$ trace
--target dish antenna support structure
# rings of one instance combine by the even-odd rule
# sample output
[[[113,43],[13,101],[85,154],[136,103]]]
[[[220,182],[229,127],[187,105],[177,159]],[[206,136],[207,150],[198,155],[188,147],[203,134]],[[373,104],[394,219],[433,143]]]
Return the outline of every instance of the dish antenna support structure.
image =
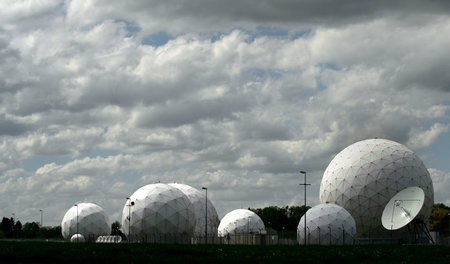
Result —
[[[418,240],[419,234],[424,233],[431,242],[434,243],[428,229],[423,220],[416,218],[423,206],[425,198],[425,192],[419,187],[407,187],[396,194],[392,197],[385,207],[382,214],[382,224],[384,228],[391,231],[393,230],[397,230],[407,225],[411,232],[409,224],[411,223],[413,227],[414,239]]]

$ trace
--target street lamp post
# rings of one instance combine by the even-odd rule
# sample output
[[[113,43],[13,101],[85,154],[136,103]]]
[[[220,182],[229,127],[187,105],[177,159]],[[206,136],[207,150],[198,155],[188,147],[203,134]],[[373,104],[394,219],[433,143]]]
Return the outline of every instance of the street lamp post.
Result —
[[[207,237],[208,239],[207,230],[207,218],[208,208],[207,204],[208,200],[207,195],[207,189],[206,187],[202,187],[203,191],[204,189],[206,193],[205,204],[205,242],[207,245]]]
[[[41,220],[40,225],[41,223],[41,227],[43,227],[43,210],[42,209],[38,211],[40,211]]]
[[[250,221],[250,217],[248,217],[247,220],[248,220],[247,223],[247,237],[246,235],[247,239],[247,244],[251,244],[249,243],[250,237],[249,239],[250,233],[249,225]]]
[[[15,236],[16,231],[14,226],[15,222],[15,213],[12,213],[12,222],[13,228],[12,226],[14,233],[13,235]]]
[[[300,174],[304,174],[304,183],[299,185],[303,185],[304,187],[304,207],[306,211],[306,187],[311,184],[307,184],[306,181],[306,171],[300,171]],[[305,210],[304,219],[304,244],[306,245],[307,242],[306,237],[306,212]]]
[[[77,214],[77,220],[76,227],[77,241],[78,243],[78,236],[79,232],[78,227],[79,229],[78,214],[78,204],[73,205],[76,206]]]
[[[450,213],[448,213],[448,220],[449,224],[448,237],[448,242],[450,245]]]

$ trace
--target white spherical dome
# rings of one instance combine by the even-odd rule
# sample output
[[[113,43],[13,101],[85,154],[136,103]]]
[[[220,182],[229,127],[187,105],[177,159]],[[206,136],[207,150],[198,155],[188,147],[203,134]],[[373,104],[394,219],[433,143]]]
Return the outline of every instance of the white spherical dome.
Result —
[[[108,217],[100,206],[92,203],[80,203],[75,205],[68,210],[64,216],[61,225],[61,231],[64,239],[69,239],[75,234],[79,234],[90,240],[95,240],[98,236],[103,235],[110,235],[111,231],[111,225]],[[78,233],[77,230],[77,214],[78,216]]]
[[[175,183],[168,184],[178,189],[184,193],[188,197],[192,204],[192,208],[195,214],[196,220],[196,225],[194,231],[194,235],[202,237],[205,235],[205,216],[207,215],[207,231],[208,236],[216,236],[219,224],[219,220],[217,212],[214,206],[209,199],[206,202],[206,197],[204,193],[188,185]],[[206,215],[206,208],[208,213]]]
[[[338,244],[353,244],[356,234],[356,224],[353,218],[347,210],[340,206],[335,204],[320,204],[313,207],[306,212],[306,244],[319,244],[323,245]],[[297,229],[297,236],[299,244],[304,244],[305,238],[305,214],[300,220]]]
[[[195,225],[195,215],[190,200],[183,192],[176,188],[166,184],[159,183],[155,184],[150,184],[142,187],[132,194],[126,202],[123,209],[122,220],[122,228],[125,234],[129,237],[129,229],[132,237],[136,237],[153,241],[157,241],[162,240],[169,236],[174,239],[176,239],[181,236],[185,237],[192,236]],[[129,215],[131,218],[131,223],[128,219]]]
[[[381,224],[381,216],[385,206],[394,195],[406,187],[416,186],[423,189],[425,193],[425,203],[417,218],[425,220],[429,217],[434,200],[433,185],[428,171],[420,159],[411,150],[400,144],[386,139],[370,139],[355,143],[344,149],[331,161],[324,174],[320,188],[320,201],[324,203],[328,202],[337,204],[349,211],[356,221],[358,232],[361,236],[372,236],[385,235],[386,233]]]
[[[83,235],[79,234],[75,234],[70,238],[70,242],[74,243],[81,242],[85,242],[85,239]]]
[[[265,227],[263,222],[259,216],[253,212],[249,210],[243,209],[237,209],[230,212],[224,216],[220,222],[218,229],[218,237],[224,237],[228,235],[251,234],[266,234]]]

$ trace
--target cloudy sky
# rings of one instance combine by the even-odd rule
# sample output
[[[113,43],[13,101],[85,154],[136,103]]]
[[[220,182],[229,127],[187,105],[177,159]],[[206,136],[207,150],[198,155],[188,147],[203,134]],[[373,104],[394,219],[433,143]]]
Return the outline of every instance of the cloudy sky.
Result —
[[[14,215],[23,222],[40,220],[39,210],[44,210],[44,225],[58,225],[67,209],[77,202],[94,202],[103,207],[113,220],[119,220],[126,198],[142,185],[158,182],[180,182],[199,188],[206,186],[220,217],[237,208],[295,205],[303,204],[302,176],[297,172],[308,171],[308,204],[318,204],[320,180],[331,159],[346,146],[367,138],[385,138],[404,144],[418,154],[429,169],[435,188],[435,202],[450,204],[450,96],[450,2],[444,1],[376,1],[238,0],[110,1],[23,1],[0,1],[0,217]]]

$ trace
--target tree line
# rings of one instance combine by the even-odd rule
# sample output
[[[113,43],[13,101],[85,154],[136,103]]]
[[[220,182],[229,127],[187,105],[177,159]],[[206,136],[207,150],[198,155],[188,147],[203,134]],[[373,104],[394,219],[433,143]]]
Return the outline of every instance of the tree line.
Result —
[[[61,230],[61,226],[42,226],[36,222],[28,222],[23,225],[20,221],[16,221],[12,218],[3,217],[3,218],[0,224],[0,239],[52,239],[61,240],[63,239]],[[121,225],[117,220],[111,224],[111,235],[119,235],[125,238],[125,236],[121,230],[120,231]]]
[[[299,222],[304,213],[311,207],[307,206],[287,206],[283,207],[273,206],[268,207],[260,208],[248,208],[252,211],[258,215],[264,223],[266,228],[271,229],[278,231],[284,231],[282,230],[291,231],[296,231]]]
[[[3,218],[0,224],[0,238],[15,238],[17,239],[22,238],[26,238],[33,239],[31,238],[52,239],[62,239],[61,228],[60,226],[48,227],[41,227],[38,223],[34,222],[28,222],[23,225],[20,221],[16,221],[12,218],[3,217]]]
[[[430,217],[430,230],[433,231],[438,231],[441,236],[449,236],[450,234],[450,207],[447,206],[441,203],[437,203],[439,204],[433,204],[432,211]]]

